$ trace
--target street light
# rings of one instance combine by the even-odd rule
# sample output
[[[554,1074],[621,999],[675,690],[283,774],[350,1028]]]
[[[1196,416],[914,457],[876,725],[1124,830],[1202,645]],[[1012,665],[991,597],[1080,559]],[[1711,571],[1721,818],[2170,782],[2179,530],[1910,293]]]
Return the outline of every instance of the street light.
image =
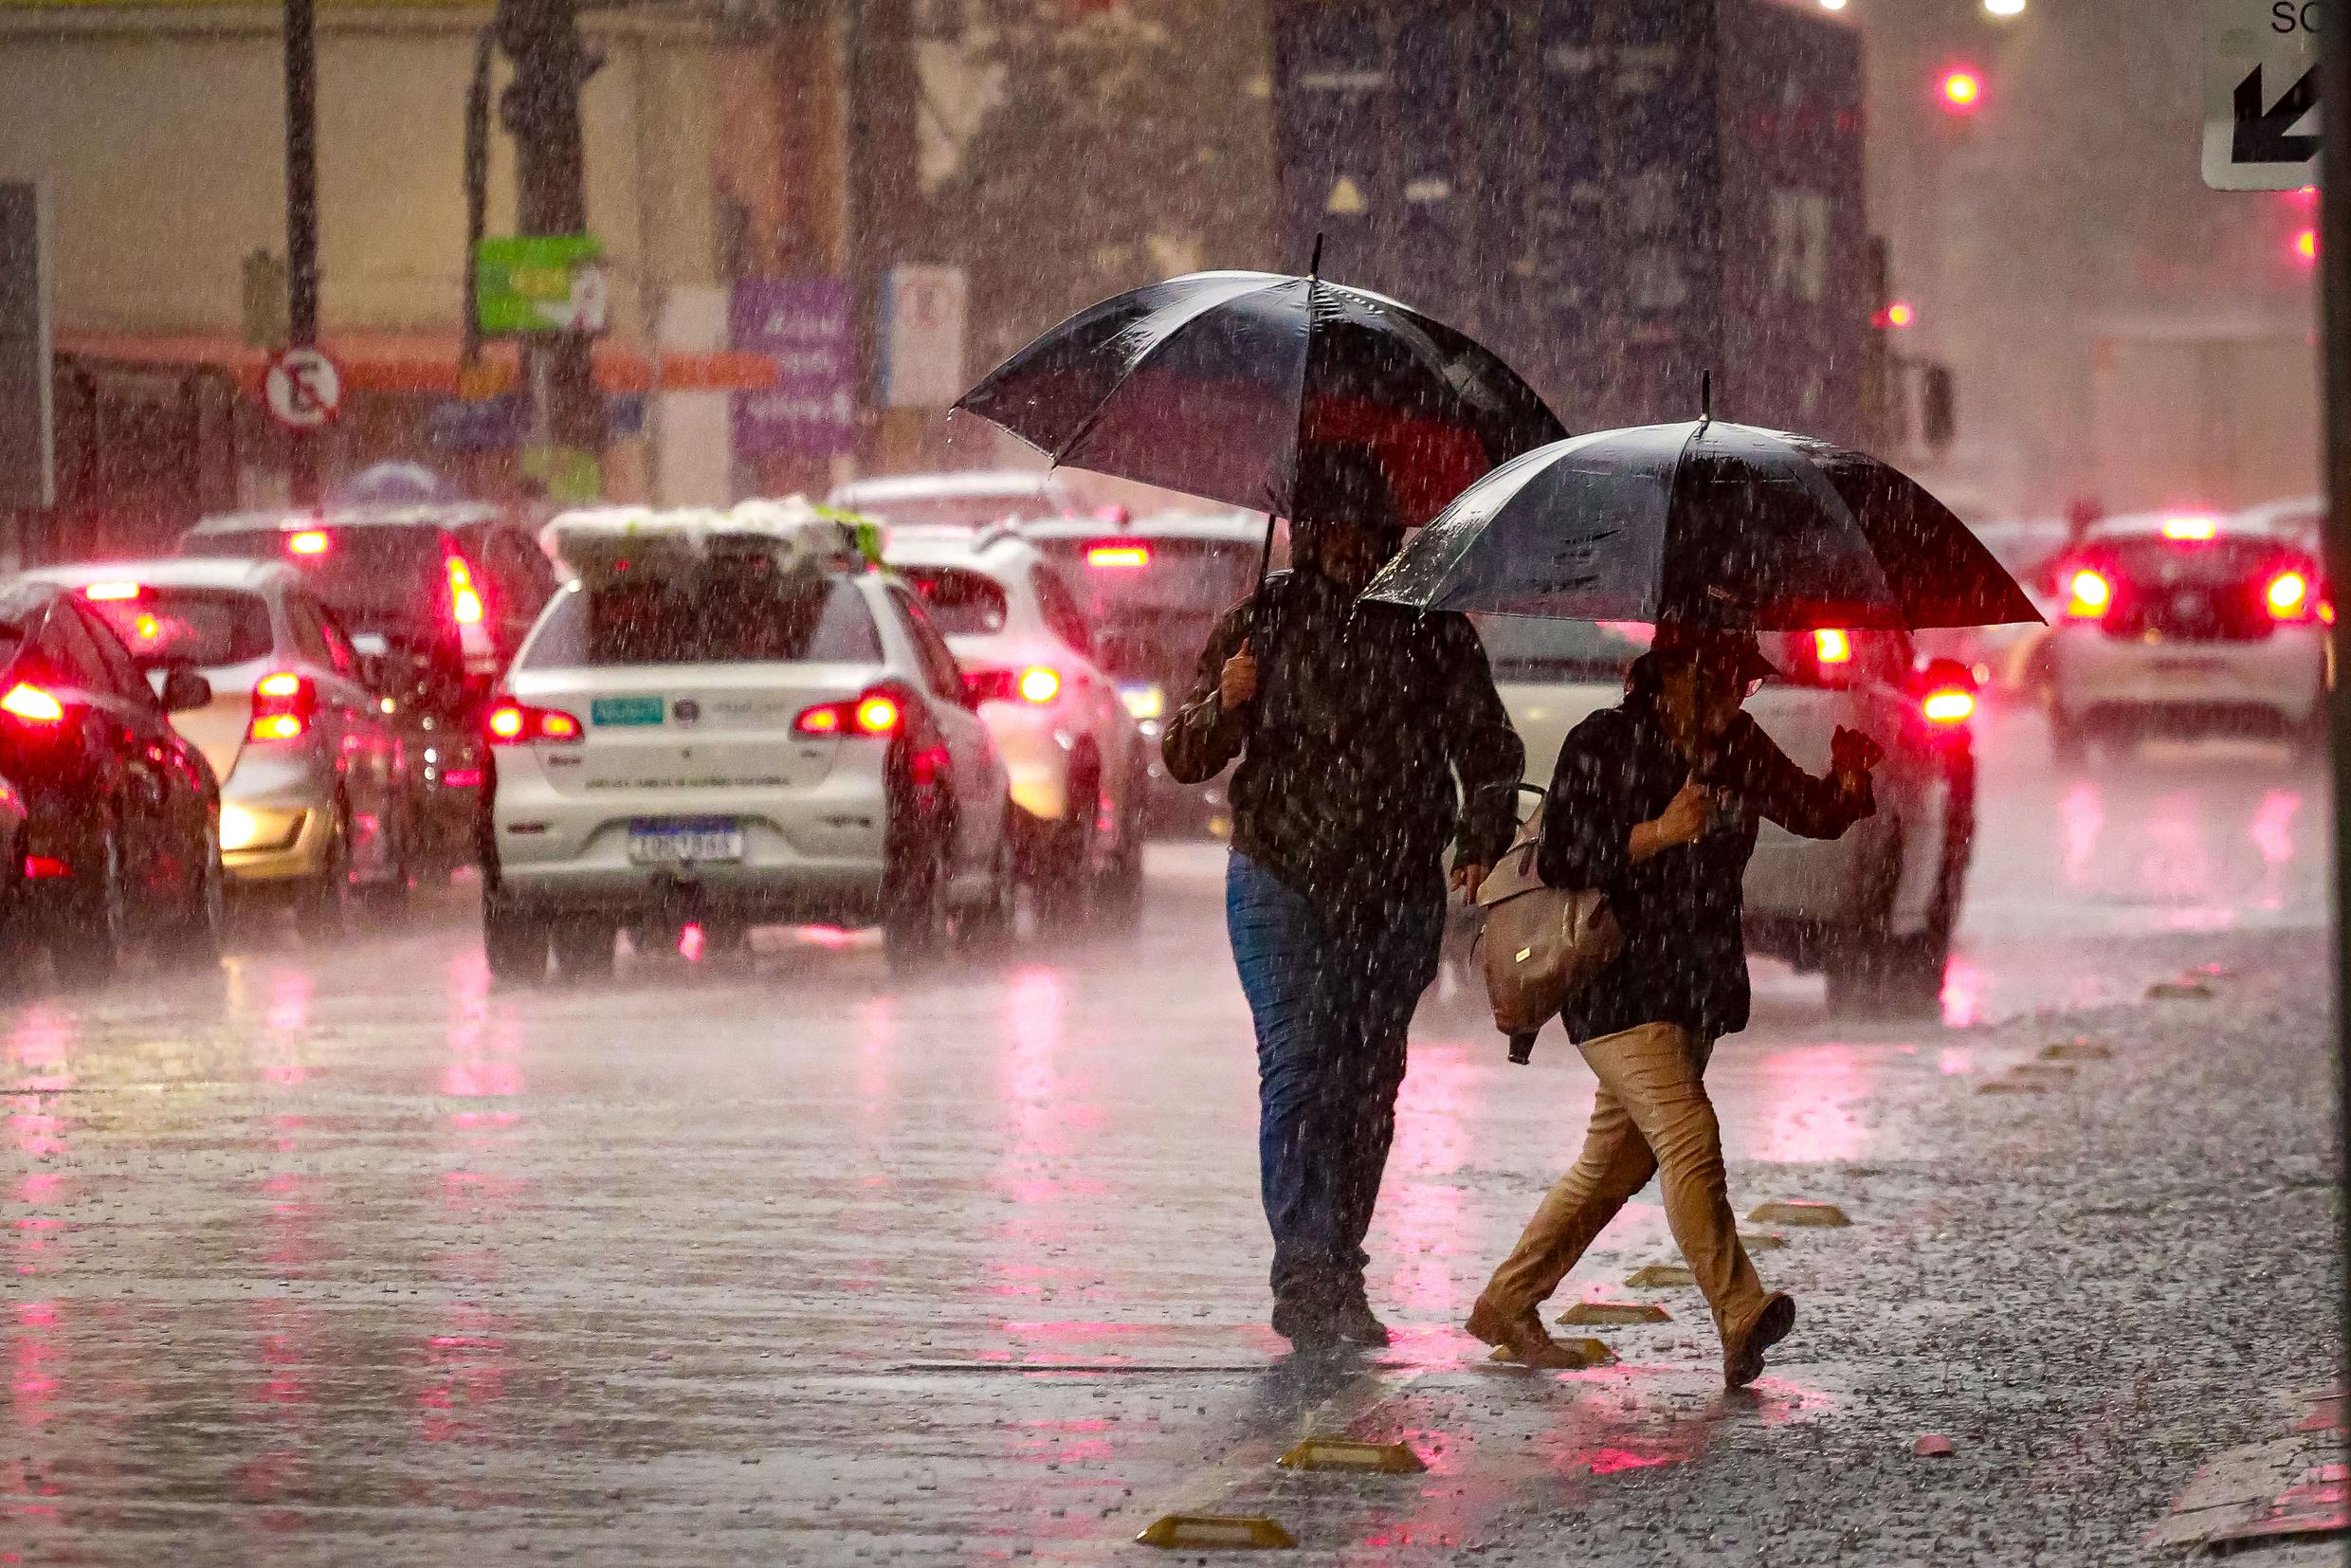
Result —
[[[2009,18],[2023,14],[2027,6],[2027,0],[1983,0],[1983,9],[1993,17]]]
[[[1981,74],[1970,67],[1956,67],[1944,71],[1938,83],[1938,95],[1946,112],[1956,115],[1973,114],[1982,101],[1986,88]]]
[[[1832,12],[1839,12],[1846,9],[1848,0],[1818,0],[1818,4],[1822,9]]]

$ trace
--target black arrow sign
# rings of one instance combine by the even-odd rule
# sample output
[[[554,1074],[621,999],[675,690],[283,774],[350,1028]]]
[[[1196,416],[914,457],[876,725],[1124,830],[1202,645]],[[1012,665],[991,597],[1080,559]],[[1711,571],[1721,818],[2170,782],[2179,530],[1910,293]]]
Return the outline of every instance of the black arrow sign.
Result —
[[[2263,67],[2257,64],[2234,90],[2233,103],[2234,125],[2231,160],[2237,164],[2298,163],[2316,157],[2322,141],[2317,136],[2292,135],[2290,129],[2318,104],[2318,71],[2315,65],[2302,74],[2274,106],[2264,109]]]

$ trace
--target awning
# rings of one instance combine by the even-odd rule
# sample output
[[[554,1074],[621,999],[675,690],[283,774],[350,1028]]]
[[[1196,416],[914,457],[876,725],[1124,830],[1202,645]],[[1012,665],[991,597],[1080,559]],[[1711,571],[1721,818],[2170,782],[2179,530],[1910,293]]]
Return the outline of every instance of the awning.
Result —
[[[425,334],[328,334],[319,345],[337,364],[347,388],[375,392],[457,395],[460,392],[457,338]],[[142,367],[221,370],[232,375],[243,392],[258,397],[271,354],[228,337],[59,332],[55,343],[60,354]],[[763,391],[775,385],[777,362],[768,356],[748,353],[664,351],[659,359],[659,390],[666,392]],[[654,368],[638,346],[603,340],[592,350],[596,382],[607,392],[643,392],[655,387]],[[467,390],[479,398],[513,389],[519,381],[519,356],[512,341],[486,344],[478,382]]]

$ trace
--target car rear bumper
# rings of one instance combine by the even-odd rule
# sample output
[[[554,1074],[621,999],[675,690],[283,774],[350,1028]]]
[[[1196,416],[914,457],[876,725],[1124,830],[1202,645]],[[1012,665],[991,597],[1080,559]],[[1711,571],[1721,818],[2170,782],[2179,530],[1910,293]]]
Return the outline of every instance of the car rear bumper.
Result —
[[[2075,719],[2104,710],[2266,711],[2287,724],[2303,724],[2323,705],[2325,684],[2325,654],[2324,635],[2316,627],[2283,626],[2267,638],[2247,642],[2148,642],[2111,637],[2094,626],[2067,626],[2051,637],[2051,698],[2059,714]]]
[[[318,876],[327,862],[333,835],[336,783],[332,770],[308,748],[247,746],[221,788],[223,870],[231,885],[250,886],[303,880]]]

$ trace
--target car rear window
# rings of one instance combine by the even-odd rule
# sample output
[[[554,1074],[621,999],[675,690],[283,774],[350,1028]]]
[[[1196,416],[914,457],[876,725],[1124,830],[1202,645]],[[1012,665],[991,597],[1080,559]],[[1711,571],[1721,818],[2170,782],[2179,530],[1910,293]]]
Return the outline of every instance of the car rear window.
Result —
[[[569,590],[556,595],[519,662],[525,668],[753,663],[879,663],[883,656],[877,627],[861,593],[847,580],[795,573],[780,578],[762,571],[730,566],[687,577],[666,577]]]
[[[891,569],[909,585],[928,611],[933,624],[945,636],[999,632],[1007,623],[1008,600],[1003,587],[983,573],[950,567],[895,566]]]
[[[1218,617],[1254,591],[1263,547],[1239,540],[1165,538],[1138,535],[1111,535],[1099,539],[1045,538],[1033,541],[1053,564],[1093,630],[1099,663],[1121,682],[1179,685],[1187,683]]]
[[[199,666],[221,666],[260,659],[271,652],[274,641],[266,602],[257,594],[228,589],[159,588],[150,586],[134,600],[100,600],[90,604],[141,665],[186,662]]]
[[[2127,582],[2142,587],[2225,587],[2257,577],[2273,567],[2284,552],[2276,539],[2245,538],[2181,542],[2160,538],[2128,538],[2096,541],[2087,553],[2109,562]]]
[[[1646,650],[1653,634],[1648,626],[1631,623],[1601,623],[1489,614],[1472,615],[1497,682],[1524,684],[1620,683],[1630,663]]]
[[[844,499],[847,508],[898,527],[978,527],[1004,522],[1040,521],[1062,516],[1064,509],[1053,495],[941,493],[890,498],[864,499],[851,495]]]
[[[231,556],[277,560],[296,568],[349,631],[413,634],[439,629],[449,591],[445,557],[445,536],[436,527],[374,526],[323,529],[325,548],[307,555],[289,548],[296,534],[275,528],[210,532],[190,535],[182,546],[185,555]]]

